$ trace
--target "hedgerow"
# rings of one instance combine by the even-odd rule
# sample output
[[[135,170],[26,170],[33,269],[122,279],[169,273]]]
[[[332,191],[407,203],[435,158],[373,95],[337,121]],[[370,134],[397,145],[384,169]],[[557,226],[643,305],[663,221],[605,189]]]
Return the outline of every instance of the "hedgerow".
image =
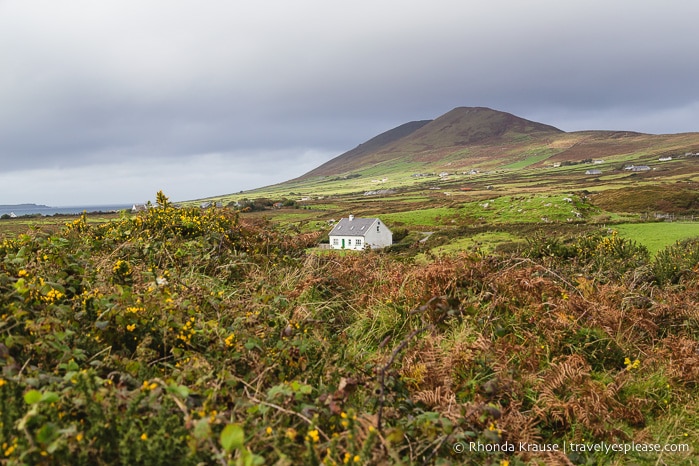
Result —
[[[658,461],[653,455],[612,456],[591,452],[573,455],[547,451],[457,452],[456,442],[500,443],[627,442],[685,443],[697,448],[698,319],[695,305],[699,290],[694,259],[687,257],[681,276],[668,280],[653,277],[644,250],[613,237],[582,238],[557,249],[536,246],[530,256],[463,254],[420,264],[375,251],[343,255],[319,255],[306,250],[318,240],[318,234],[292,234],[264,222],[247,222],[228,209],[176,208],[159,192],[157,205],[143,213],[93,225],[83,215],[57,233],[30,232],[0,243],[0,445],[0,461],[9,464],[496,464]],[[676,464],[691,464],[693,453],[664,454]]]

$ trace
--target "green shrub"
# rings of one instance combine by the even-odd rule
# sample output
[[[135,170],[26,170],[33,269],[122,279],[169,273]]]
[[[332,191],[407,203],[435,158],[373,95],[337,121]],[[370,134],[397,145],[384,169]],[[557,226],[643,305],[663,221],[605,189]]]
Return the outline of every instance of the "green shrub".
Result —
[[[648,263],[650,255],[646,247],[634,241],[619,236],[614,230],[611,235],[580,236],[574,246],[577,252],[576,257],[582,262],[591,267],[593,271],[605,271],[617,276]]]
[[[542,232],[537,232],[533,235],[526,238],[527,244],[524,252],[528,257],[535,258],[551,257],[559,259],[567,259],[574,256],[575,252],[559,238],[555,236],[548,235]]]
[[[693,271],[699,263],[699,239],[690,239],[681,241],[658,252],[655,257],[652,263],[652,271],[659,285],[676,284],[684,277]]]

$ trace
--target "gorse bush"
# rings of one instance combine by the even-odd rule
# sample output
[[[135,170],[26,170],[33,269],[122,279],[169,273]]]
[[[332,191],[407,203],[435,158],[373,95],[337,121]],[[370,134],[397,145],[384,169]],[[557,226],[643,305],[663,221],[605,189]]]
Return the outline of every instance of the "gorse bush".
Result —
[[[564,259],[574,256],[574,251],[568,246],[563,243],[560,238],[548,235],[541,232],[537,232],[531,237],[526,237],[527,245],[526,254],[530,257],[534,258],[553,257]]]
[[[659,284],[663,285],[668,284],[677,284],[681,278],[690,275],[699,263],[699,239],[689,239],[677,243],[658,252],[652,264],[652,271]]]
[[[188,447],[184,417],[177,397],[188,399],[188,388],[172,382],[173,370],[179,373],[182,362],[195,363],[188,353],[226,355],[235,366],[237,345],[252,344],[259,335],[252,333],[242,343],[234,335],[235,319],[245,318],[249,313],[223,315],[221,304],[233,284],[245,279],[252,270],[293,262],[312,237],[283,238],[265,226],[240,226],[236,214],[220,210],[174,209],[159,192],[159,206],[139,215],[92,227],[84,215],[68,225],[63,233],[51,236],[35,233],[2,242],[2,340],[9,353],[3,384],[4,414],[23,419],[22,428],[37,433],[29,444],[11,446],[18,438],[6,433],[17,423],[8,418],[2,423],[4,450],[22,455],[6,455],[28,463],[47,455],[81,462],[72,455],[79,450],[85,463],[126,463],[171,464],[191,450],[194,464],[205,457]],[[40,397],[30,403],[21,396],[5,396],[7,391],[20,386],[31,387]],[[251,371],[247,361],[239,363],[242,371]],[[153,382],[167,374],[169,382]],[[28,364],[18,368],[18,360]],[[161,391],[167,396],[153,397]],[[158,429],[167,435],[155,435]]]
[[[619,236],[615,230],[609,235],[603,236],[599,235],[579,237],[574,246],[577,253],[576,257],[584,264],[594,272],[605,272],[619,275],[644,265],[649,261],[650,255],[646,247],[634,241]]]
[[[228,209],[175,208],[161,192],[155,206],[145,212],[94,225],[83,215],[57,233],[34,231],[0,243],[0,461],[6,464],[453,464],[522,464],[527,461],[600,463],[612,457],[593,452],[568,457],[556,452],[458,452],[452,447],[458,442],[527,442],[533,444],[592,441],[688,443],[697,448],[697,320],[692,311],[699,287],[690,257],[682,273],[683,293],[647,282],[640,286],[622,278],[635,265],[649,261],[641,248],[612,237],[562,242],[528,258],[474,254],[437,258],[424,266],[376,252],[324,256],[307,252],[320,235],[286,232],[265,222],[247,222]],[[692,452],[662,456],[675,464],[691,464]],[[622,457],[641,462],[658,458],[641,454]]]
[[[650,255],[646,247],[634,241],[619,236],[615,230],[610,233],[583,235],[567,240],[542,233],[538,233],[527,239],[526,256],[534,258],[549,258],[555,261],[567,261],[579,270],[589,274],[595,274],[605,278],[618,278],[627,272],[648,264],[650,259]]]

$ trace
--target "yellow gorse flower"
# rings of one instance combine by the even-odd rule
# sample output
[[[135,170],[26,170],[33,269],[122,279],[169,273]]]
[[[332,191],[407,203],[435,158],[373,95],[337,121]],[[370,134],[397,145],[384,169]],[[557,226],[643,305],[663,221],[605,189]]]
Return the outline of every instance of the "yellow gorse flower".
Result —
[[[625,365],[627,370],[633,370],[639,368],[641,363],[639,359],[636,359],[632,362],[627,356],[624,361],[624,365]]]
[[[61,291],[55,289],[51,289],[45,295],[41,297],[42,301],[43,301],[47,303],[52,303],[57,301],[61,299],[64,295]]]
[[[151,391],[158,387],[157,383],[153,382],[149,382],[146,380],[145,379],[141,388],[142,390],[147,391]]]
[[[320,438],[319,437],[319,431],[316,429],[309,431],[306,438],[307,440],[311,440],[315,443],[319,442]]]
[[[179,339],[185,343],[189,343],[191,339],[195,332],[196,331],[192,328],[196,318],[192,317],[185,323],[177,337]]]
[[[495,424],[491,422],[488,428],[489,431],[493,432],[497,432],[498,434],[502,434],[503,430],[495,426]]]

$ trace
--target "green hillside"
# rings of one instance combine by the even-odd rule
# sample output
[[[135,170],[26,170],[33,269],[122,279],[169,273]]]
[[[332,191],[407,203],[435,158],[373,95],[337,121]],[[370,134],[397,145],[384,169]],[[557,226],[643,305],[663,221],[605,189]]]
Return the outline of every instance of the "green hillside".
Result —
[[[692,180],[695,175],[699,151],[699,133],[656,135],[625,131],[593,131],[565,132],[548,125],[527,120],[507,113],[480,107],[459,107],[435,119],[407,123],[377,136],[300,177],[283,183],[248,191],[240,195],[222,195],[217,198],[229,202],[242,198],[289,196],[295,198],[356,194],[379,190],[418,191],[429,189],[459,189],[467,186],[478,190],[490,185],[506,186],[528,190],[555,189],[562,192],[574,189],[601,190],[616,186]],[[632,172],[624,169],[631,165],[647,165],[652,169],[647,172]],[[600,170],[598,174],[585,174],[589,170]]]

